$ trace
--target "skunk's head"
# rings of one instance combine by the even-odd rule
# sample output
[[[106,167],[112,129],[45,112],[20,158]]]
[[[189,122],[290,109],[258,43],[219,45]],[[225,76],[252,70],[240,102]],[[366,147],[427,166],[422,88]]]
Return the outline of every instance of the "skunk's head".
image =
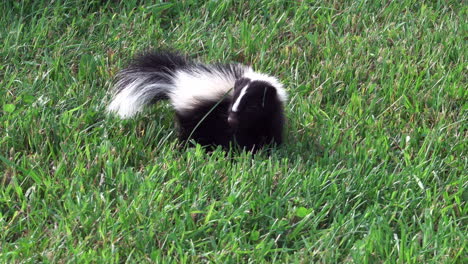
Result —
[[[275,87],[273,83],[263,80],[252,80],[248,78],[242,78],[237,80],[234,87],[232,104],[231,104],[228,117],[228,124],[234,129],[239,129],[248,128],[262,123],[271,119],[277,111],[282,111],[282,101],[278,93],[277,87]]]

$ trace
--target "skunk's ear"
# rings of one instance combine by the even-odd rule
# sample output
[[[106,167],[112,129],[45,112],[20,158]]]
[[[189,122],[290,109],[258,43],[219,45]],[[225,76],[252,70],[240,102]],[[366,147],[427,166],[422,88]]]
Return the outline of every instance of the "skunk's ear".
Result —
[[[277,97],[277,93],[276,89],[272,86],[269,85],[264,87],[263,96],[265,101],[266,100],[268,101],[273,100]]]
[[[272,97],[276,96],[277,94],[276,88],[275,88],[272,86],[267,86],[265,87],[266,91],[267,92],[265,92],[267,96]]]
[[[261,95],[260,96],[261,104],[262,108],[270,108],[274,107],[277,96],[277,92],[275,88],[273,86],[267,85],[263,87],[262,87],[260,91]]]

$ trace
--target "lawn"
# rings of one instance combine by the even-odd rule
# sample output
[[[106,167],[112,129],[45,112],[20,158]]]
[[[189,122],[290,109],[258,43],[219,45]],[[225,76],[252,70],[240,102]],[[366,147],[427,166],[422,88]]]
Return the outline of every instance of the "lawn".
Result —
[[[342,263],[466,263],[468,241],[468,158],[467,5],[460,1],[329,1],[325,0],[301,1],[144,1],[7,1],[0,4],[0,262],[71,262],[118,263],[122,262],[231,263],[245,262]],[[290,97],[285,109],[287,120],[285,144],[267,154],[217,150],[209,153],[199,146],[181,148],[176,136],[173,111],[165,101],[148,108],[134,119],[122,120],[104,113],[113,76],[136,54],[144,50],[170,47],[206,62],[239,62],[252,65],[254,69],[277,76],[285,85]]]

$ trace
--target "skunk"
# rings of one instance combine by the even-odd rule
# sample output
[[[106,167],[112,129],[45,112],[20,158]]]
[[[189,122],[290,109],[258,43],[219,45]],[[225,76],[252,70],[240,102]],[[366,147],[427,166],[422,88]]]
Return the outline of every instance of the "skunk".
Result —
[[[204,146],[229,148],[234,143],[246,150],[255,152],[267,144],[281,144],[284,122],[283,105],[287,99],[287,94],[281,83],[274,77],[253,71],[251,67],[240,64],[204,64],[192,61],[177,53],[163,51],[146,53],[136,57],[129,67],[121,71],[117,75],[115,84],[112,90],[112,99],[107,108],[108,113],[116,113],[122,118],[128,118],[133,116],[145,106],[167,98],[175,110],[179,133],[179,139],[183,141],[192,140]]]

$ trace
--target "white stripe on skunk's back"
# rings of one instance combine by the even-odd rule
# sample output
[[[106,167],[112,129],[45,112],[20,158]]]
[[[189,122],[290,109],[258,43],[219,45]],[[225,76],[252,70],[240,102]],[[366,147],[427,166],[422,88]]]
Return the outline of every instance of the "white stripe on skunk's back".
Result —
[[[174,80],[174,88],[170,91],[169,95],[172,104],[176,111],[193,109],[195,107],[201,102],[206,101],[216,101],[221,99],[225,94],[229,92],[228,96],[232,96],[232,89],[236,81],[236,76],[233,74],[226,74],[226,72],[221,72],[217,69],[209,66],[209,71],[199,68],[194,68],[184,69],[177,71]],[[246,66],[242,66],[245,71],[250,68]]]

